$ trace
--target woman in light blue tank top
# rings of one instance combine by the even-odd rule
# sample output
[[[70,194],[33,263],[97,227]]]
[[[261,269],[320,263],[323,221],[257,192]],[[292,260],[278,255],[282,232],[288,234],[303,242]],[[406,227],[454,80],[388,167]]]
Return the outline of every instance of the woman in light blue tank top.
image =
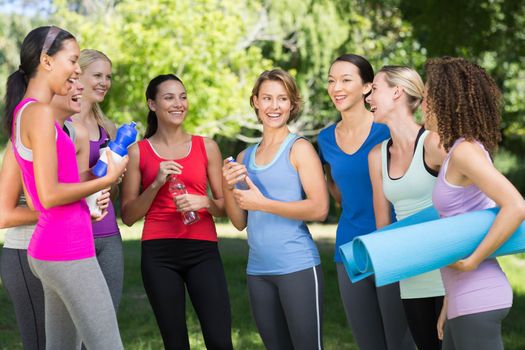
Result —
[[[432,206],[432,191],[436,181],[437,173],[446,155],[445,151],[439,146],[439,138],[437,134],[428,132],[414,120],[414,114],[423,100],[424,84],[418,73],[411,68],[399,66],[385,66],[375,76],[372,86],[372,92],[367,98],[376,122],[386,124],[390,130],[391,138],[376,146],[369,154],[370,177],[373,185],[374,209],[377,229],[391,223],[390,207],[392,203],[395,210],[397,220],[401,220],[426,208]],[[445,293],[439,269],[400,282],[401,297],[409,326],[416,345],[421,350],[439,350],[441,346],[436,327]]]
[[[324,181],[321,164],[313,146],[306,140],[290,132],[287,124],[298,116],[300,108],[300,99],[294,79],[283,70],[264,71],[254,86],[250,102],[263,126],[262,141],[240,153],[236,162],[225,161],[223,169],[223,182],[225,202],[228,215],[236,228],[240,230],[247,228],[249,249],[247,277],[251,307],[260,335],[267,349],[322,349],[322,316],[323,278],[318,250],[304,221],[323,221],[328,213],[328,196]]]

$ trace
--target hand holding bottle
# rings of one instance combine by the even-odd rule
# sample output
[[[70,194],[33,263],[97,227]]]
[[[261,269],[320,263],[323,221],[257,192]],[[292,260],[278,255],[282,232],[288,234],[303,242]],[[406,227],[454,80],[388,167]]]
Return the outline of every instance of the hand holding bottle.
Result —
[[[245,179],[248,176],[246,167],[244,164],[240,164],[235,161],[233,157],[230,156],[224,160],[223,173],[223,177],[227,184],[229,189],[233,189],[236,188],[242,190],[247,190],[248,186]]]
[[[187,195],[186,187],[183,181],[175,174],[169,176],[169,191],[173,198],[176,204],[177,202],[177,198],[181,196]],[[181,211],[182,220],[185,225],[189,225],[197,222],[200,218],[196,211],[182,211],[179,207],[178,210]]]

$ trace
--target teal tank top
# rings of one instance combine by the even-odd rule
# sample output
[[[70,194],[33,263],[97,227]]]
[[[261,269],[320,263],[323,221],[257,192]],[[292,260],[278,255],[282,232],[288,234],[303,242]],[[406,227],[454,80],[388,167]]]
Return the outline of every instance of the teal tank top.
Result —
[[[304,221],[286,218],[281,216],[260,211],[248,211],[247,224],[249,251],[247,271],[248,275],[281,275],[300,271],[320,264],[319,252]],[[289,134],[282,144],[273,160],[268,165],[258,166],[255,162],[255,156],[259,143],[246,149],[243,161],[247,168],[248,175],[264,196],[271,199],[286,202],[290,202],[303,200],[305,196],[299,175],[291,163],[289,157],[292,146],[299,137],[294,134]]]
[[[383,141],[381,147],[383,191],[385,196],[393,205],[396,215],[396,219],[399,221],[428,207],[432,206],[432,193],[437,177],[429,173],[425,166],[424,159],[424,143],[429,131],[424,131],[418,135],[412,160],[405,174],[400,178],[392,179],[388,172],[388,146],[389,140]],[[435,270],[430,272],[400,281],[401,299],[422,298],[440,296],[445,294],[444,288],[439,270]]]

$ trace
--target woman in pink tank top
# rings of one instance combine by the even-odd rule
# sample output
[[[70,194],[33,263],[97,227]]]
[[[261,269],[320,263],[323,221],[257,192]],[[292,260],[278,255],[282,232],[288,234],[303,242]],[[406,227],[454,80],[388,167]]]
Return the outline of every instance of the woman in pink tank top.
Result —
[[[46,349],[76,349],[82,340],[88,348],[105,349],[121,349],[122,345],[108,289],[95,258],[89,212],[83,198],[113,184],[125,169],[126,161],[119,165],[110,165],[106,176],[85,182],[80,182],[74,146],[53,116],[53,109],[48,105],[55,94],[64,95],[71,89],[80,72],[78,63],[79,47],[74,37],[68,32],[53,26],[35,28],[25,38],[21,49],[19,69],[10,75],[7,83],[5,124],[9,128],[14,154],[20,167],[25,188],[36,210],[41,213],[28,248],[28,259],[32,272],[42,281],[46,307]]]
[[[501,94],[493,79],[480,67],[462,58],[445,57],[429,60],[426,64],[427,81],[424,107],[427,126],[437,131],[444,147],[449,153],[442,166],[433,192],[433,201],[442,218],[496,206],[501,208],[493,224],[482,241],[469,256],[441,270],[446,293],[446,297],[438,325],[438,331],[443,338],[443,350],[458,349],[493,350],[504,349],[501,334],[501,323],[512,305],[512,289],[497,260],[488,258],[498,247],[508,239],[525,218],[525,202],[515,187],[493,166],[489,153],[495,150],[501,137],[499,130],[500,124]]]

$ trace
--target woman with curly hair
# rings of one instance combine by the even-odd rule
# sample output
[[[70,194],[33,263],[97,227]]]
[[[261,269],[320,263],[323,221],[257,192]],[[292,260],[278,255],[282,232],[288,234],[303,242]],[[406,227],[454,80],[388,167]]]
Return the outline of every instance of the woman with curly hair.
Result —
[[[462,58],[445,57],[429,60],[425,66],[427,75],[426,96],[427,124],[436,130],[448,154],[440,170],[433,194],[433,201],[442,218],[497,206],[501,208],[486,236],[470,255],[441,270],[446,293],[444,304],[438,323],[438,333],[443,338],[443,350],[459,349],[463,350],[502,349],[501,323],[508,313],[512,304],[512,288],[496,259],[488,258],[501,244],[507,240],[525,218],[525,202],[515,187],[494,167],[489,152],[494,152],[501,137],[499,132],[501,103],[501,94],[492,78],[480,67]]]

